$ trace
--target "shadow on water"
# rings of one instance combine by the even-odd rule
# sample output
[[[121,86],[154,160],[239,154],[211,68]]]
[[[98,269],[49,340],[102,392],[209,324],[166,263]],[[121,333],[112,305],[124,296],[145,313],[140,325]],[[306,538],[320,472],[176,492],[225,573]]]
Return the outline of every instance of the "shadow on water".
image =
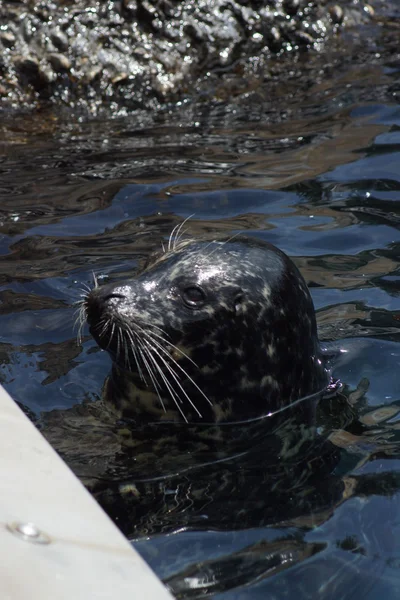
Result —
[[[103,122],[67,123],[61,121],[2,118],[3,138],[0,148],[0,380],[47,436],[178,598],[215,598],[227,600],[267,598],[397,598],[400,585],[399,507],[400,313],[399,289],[400,111],[396,98],[399,82],[398,63],[393,59],[369,69],[365,65],[318,83],[298,100],[291,93],[272,106],[266,99],[243,98],[228,106],[183,106],[155,115],[140,115]],[[155,458],[145,447],[158,428],[129,435],[101,403],[102,387],[111,362],[84,330],[80,346],[76,341],[74,304],[96,275],[101,283],[132,276],[150,253],[168,237],[173,227],[191,214],[189,233],[194,236],[242,231],[275,244],[292,256],[310,287],[317,312],[320,336],[342,390],[320,400],[312,424],[292,416],[271,431],[271,424],[243,435],[251,447],[206,448],[204,463],[194,465],[181,433],[179,453],[167,451]]]

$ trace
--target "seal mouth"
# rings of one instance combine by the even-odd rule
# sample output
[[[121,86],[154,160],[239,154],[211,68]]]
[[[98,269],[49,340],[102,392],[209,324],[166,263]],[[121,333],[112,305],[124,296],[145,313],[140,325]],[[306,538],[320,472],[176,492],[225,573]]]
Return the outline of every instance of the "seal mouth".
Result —
[[[124,300],[125,298],[121,293],[115,293],[101,294],[101,288],[94,288],[85,298],[83,302],[83,309],[85,314],[85,318],[89,326],[90,332],[100,347],[107,349],[104,345],[104,338],[107,338],[111,341],[113,335],[112,331],[112,327],[114,319],[109,313],[108,306],[112,300]]]
[[[211,407],[212,403],[187,370],[199,369],[197,364],[181,349],[172,343],[167,333],[155,324],[137,322],[131,319],[127,320],[117,312],[118,303],[126,299],[124,295],[107,290],[107,286],[96,287],[87,294],[82,301],[78,316],[81,326],[87,321],[92,336],[100,348],[108,352],[119,369],[129,372],[133,379],[137,379],[140,387],[150,388],[156,393],[164,412],[167,412],[164,399],[171,398],[184,420],[188,422],[183,408],[188,402],[199,418],[203,418],[201,413],[190,396],[190,389],[196,389]]]

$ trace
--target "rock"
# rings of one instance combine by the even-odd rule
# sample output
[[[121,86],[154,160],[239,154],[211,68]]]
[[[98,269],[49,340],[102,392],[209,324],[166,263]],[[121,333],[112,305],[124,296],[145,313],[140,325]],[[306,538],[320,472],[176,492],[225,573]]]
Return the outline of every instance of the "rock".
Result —
[[[243,79],[254,75],[254,66],[268,63],[273,53],[282,55],[287,50],[313,50],[317,40],[319,50],[323,48],[322,42],[341,27],[367,21],[374,15],[368,4],[351,0],[332,1],[322,0],[215,0],[111,0],[105,2],[90,0],[23,0],[4,2],[0,2],[0,57],[2,85],[7,89],[2,106],[10,102],[13,106],[29,101],[40,103],[42,99],[57,104],[61,95],[64,105],[74,105],[79,98],[80,107],[86,104],[89,112],[94,107],[147,107],[151,101],[163,103],[190,96],[192,89],[198,95],[212,72],[216,90],[228,72],[238,64],[243,71]],[[63,73],[72,73],[70,77],[56,76]]]
[[[29,76],[36,75],[39,71],[39,63],[38,59],[34,56],[29,55],[25,56],[17,55],[14,59],[14,64],[17,70],[18,70],[25,75]]]
[[[71,63],[67,56],[63,54],[57,53],[53,53],[49,55],[49,61],[56,72],[68,71],[71,67]]]
[[[69,43],[68,38],[64,32],[59,29],[52,29],[50,33],[50,38],[55,47],[61,51],[65,51],[69,47]]]
[[[22,84],[26,83],[32,86],[37,91],[43,90],[49,82],[47,75],[40,67],[39,61],[36,56],[28,55],[16,55],[13,61],[15,68],[19,74],[19,79]]]
[[[16,41],[16,37],[11,31],[5,30],[7,31],[0,31],[0,39],[4,46],[8,47],[9,48],[13,47]]]
[[[297,31],[295,34],[295,38],[298,44],[302,46],[306,45],[310,45],[310,46],[314,44],[315,40],[312,35],[304,31]]]
[[[298,11],[300,7],[300,0],[284,0],[283,3],[283,7],[287,14],[291,16],[294,16]]]
[[[116,75],[111,79],[111,83],[115,85],[123,82],[127,80],[128,78],[128,74],[125,72],[121,72],[123,73],[119,73]]]
[[[338,24],[342,23],[344,16],[344,12],[342,8],[338,5],[334,5],[334,6],[329,7],[329,12],[333,22],[336,24]]]

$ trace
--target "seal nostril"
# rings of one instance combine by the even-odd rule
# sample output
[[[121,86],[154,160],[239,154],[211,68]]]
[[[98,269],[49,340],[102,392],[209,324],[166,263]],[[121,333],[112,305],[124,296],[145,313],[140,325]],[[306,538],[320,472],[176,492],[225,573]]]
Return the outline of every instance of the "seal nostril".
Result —
[[[117,299],[125,299],[125,297],[123,294],[117,293],[110,293],[102,298],[103,303],[104,302],[108,300],[116,298]]]
[[[96,288],[90,292],[87,296],[85,301],[88,306],[99,306],[103,305],[110,300],[115,299],[125,299],[125,296],[123,294],[111,292],[112,293],[106,293],[100,288]]]
[[[87,318],[88,322],[96,321],[101,318],[101,316],[108,306],[110,301],[114,299],[119,299],[124,300],[125,296],[120,293],[113,293],[115,292],[108,293],[100,287],[92,290],[86,297],[84,302],[86,310]]]

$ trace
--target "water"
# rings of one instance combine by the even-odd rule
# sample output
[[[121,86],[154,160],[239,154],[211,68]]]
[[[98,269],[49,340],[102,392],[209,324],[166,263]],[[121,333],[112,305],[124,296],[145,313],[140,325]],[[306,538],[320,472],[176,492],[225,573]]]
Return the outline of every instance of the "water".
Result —
[[[334,360],[334,373],[345,385],[349,399],[330,408],[328,399],[320,428],[337,432],[317,455],[321,459],[309,467],[307,479],[296,487],[275,461],[267,472],[257,460],[241,459],[211,467],[218,488],[212,488],[210,469],[193,483],[192,473],[144,491],[146,509],[141,514],[131,489],[134,514],[129,516],[125,504],[109,505],[110,513],[150,564],[180,599],[211,597],[227,600],[267,598],[397,598],[400,587],[400,493],[398,420],[400,403],[400,304],[399,291],[400,109],[394,92],[399,84],[399,66],[380,64],[368,78],[362,68],[324,82],[325,89],[301,94],[301,102],[283,94],[279,106],[252,98],[227,105],[185,105],[154,115],[142,113],[121,119],[87,122],[59,120],[49,113],[37,118],[2,116],[3,140],[0,147],[0,320],[1,383],[40,426],[43,416],[56,408],[67,411],[78,404],[99,399],[110,361],[85,332],[82,345],[77,345],[73,305],[95,273],[101,282],[132,275],[146,256],[164,240],[176,224],[190,215],[190,234],[243,231],[274,243],[293,257],[309,284],[318,314],[321,340],[342,350]],[[354,423],[344,428],[341,418],[346,410],[353,411]],[[61,420],[62,435],[68,437],[68,428]],[[57,448],[68,457],[68,448]]]

